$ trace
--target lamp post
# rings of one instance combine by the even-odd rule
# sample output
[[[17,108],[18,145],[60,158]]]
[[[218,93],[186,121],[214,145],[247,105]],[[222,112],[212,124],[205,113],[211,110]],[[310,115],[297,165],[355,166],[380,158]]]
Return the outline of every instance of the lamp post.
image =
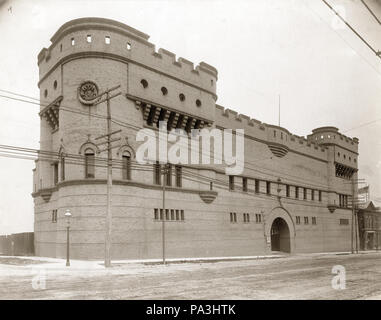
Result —
[[[67,267],[70,266],[70,242],[69,238],[70,228],[70,219],[72,215],[69,209],[67,209],[65,215],[67,223],[67,256],[66,265]]]

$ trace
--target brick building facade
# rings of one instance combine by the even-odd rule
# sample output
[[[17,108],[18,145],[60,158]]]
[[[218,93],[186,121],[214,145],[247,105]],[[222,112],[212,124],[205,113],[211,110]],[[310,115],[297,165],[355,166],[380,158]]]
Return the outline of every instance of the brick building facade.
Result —
[[[193,63],[164,49],[157,49],[148,40],[149,36],[124,24],[112,20],[97,18],[82,18],[67,22],[52,36],[50,48],[43,48],[38,57],[40,77],[41,125],[40,153],[34,170],[35,240],[36,256],[65,257],[66,234],[64,214],[66,209],[71,209],[71,254],[74,258],[101,259],[104,255],[106,203],[106,153],[97,144],[96,137],[106,133],[106,104],[91,105],[90,101],[96,94],[119,84],[122,94],[112,100],[112,130],[120,130],[121,143],[112,151],[116,164],[113,170],[112,219],[112,259],[160,258],[162,250],[161,233],[161,218],[166,218],[166,257],[195,257],[246,256],[267,254],[273,251],[300,252],[349,251],[351,244],[351,210],[349,206],[352,193],[351,179],[357,179],[358,139],[345,136],[335,127],[324,127],[313,130],[307,137],[298,136],[279,126],[266,124],[216,104],[217,69],[203,62],[194,67]],[[175,128],[192,129],[210,128],[244,129],[245,167],[242,175],[226,176],[223,164],[173,166],[166,192],[166,212],[162,212],[162,190],[158,164],[142,166],[135,163],[136,151],[139,145],[135,138],[139,128],[156,128],[159,120],[167,120],[169,131]]]

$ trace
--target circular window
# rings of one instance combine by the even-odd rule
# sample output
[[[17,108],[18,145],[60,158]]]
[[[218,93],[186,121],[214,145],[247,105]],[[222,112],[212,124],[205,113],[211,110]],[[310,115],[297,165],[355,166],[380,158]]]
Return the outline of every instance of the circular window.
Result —
[[[46,88],[44,92],[44,97],[46,98],[48,94],[48,90]]]
[[[142,78],[141,83],[143,87],[143,88],[147,88],[148,87],[148,83],[144,78],[143,80]]]
[[[54,83],[53,87],[54,85],[54,89],[57,89],[57,81],[55,79]]]
[[[81,103],[89,105],[94,104],[96,99],[99,99],[99,97],[97,98],[99,92],[98,87],[94,82],[90,81],[86,81],[81,84],[78,89],[78,97]]]
[[[163,95],[167,95],[168,91],[166,87],[162,87],[161,90]]]
[[[179,97],[180,101],[184,101],[185,99],[185,95],[181,93],[180,95],[179,93]]]
[[[196,101],[196,105],[199,107],[201,107],[201,103],[202,105],[201,100],[197,99]]]

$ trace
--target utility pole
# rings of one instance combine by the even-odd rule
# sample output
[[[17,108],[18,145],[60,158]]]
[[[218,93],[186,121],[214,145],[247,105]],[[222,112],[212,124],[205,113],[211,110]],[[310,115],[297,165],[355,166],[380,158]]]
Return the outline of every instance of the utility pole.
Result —
[[[352,255],[356,250],[356,253],[358,253],[358,227],[357,210],[357,205],[358,197],[355,198],[355,184],[364,183],[363,179],[354,179],[354,177],[352,177],[350,182],[344,184],[351,184],[352,198],[352,205],[351,203],[352,209],[352,213],[351,234],[351,251]],[[355,240],[353,239],[355,236]]]
[[[164,266],[166,264],[165,253],[165,228],[166,212],[165,199],[166,185],[167,175],[169,174],[169,170],[170,164],[166,163],[168,164],[165,164],[162,170],[163,176],[163,185],[162,183],[163,189],[162,187],[163,195],[163,204],[162,227],[162,258]]]
[[[108,151],[107,163],[107,211],[105,225],[105,257],[104,261],[105,267],[111,267],[111,248],[112,220],[112,202],[111,198],[112,194],[112,142],[120,140],[120,138],[115,139],[111,139],[111,135],[121,132],[121,130],[111,132],[111,113],[110,100],[116,97],[122,93],[120,92],[110,96],[110,92],[120,88],[120,84],[98,95],[98,97],[106,96],[105,98],[96,103],[96,105],[101,103],[106,102],[107,106],[107,133],[104,135],[98,137],[94,140],[105,138],[108,140],[106,142],[102,142],[96,145],[107,144],[107,148],[101,151]]]

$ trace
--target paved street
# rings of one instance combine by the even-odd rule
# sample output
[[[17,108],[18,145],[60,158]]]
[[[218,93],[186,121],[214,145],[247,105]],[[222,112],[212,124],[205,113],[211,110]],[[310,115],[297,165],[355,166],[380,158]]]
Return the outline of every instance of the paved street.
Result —
[[[0,299],[7,299],[381,299],[381,253],[368,253],[355,255],[343,254],[299,255],[278,258],[214,262],[172,263],[168,265],[135,263],[114,263],[112,268],[105,270],[100,262],[73,261],[70,268],[65,268],[65,261],[60,259],[41,259],[34,257],[33,261],[24,259],[0,257]],[[336,265],[342,265],[346,272],[346,290],[333,290],[331,283],[333,277],[332,268]]]

